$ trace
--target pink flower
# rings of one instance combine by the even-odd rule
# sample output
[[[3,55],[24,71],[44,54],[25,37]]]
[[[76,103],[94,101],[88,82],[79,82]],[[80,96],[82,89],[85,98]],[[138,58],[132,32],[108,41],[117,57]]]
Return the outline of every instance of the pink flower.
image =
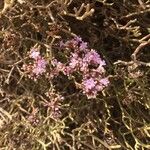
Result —
[[[97,65],[101,65],[101,66],[105,65],[105,62],[101,59],[99,54],[94,50],[93,49],[90,51],[86,54],[85,53],[84,61],[85,61],[92,65],[92,64]]]
[[[80,42],[80,50],[86,51],[87,49],[87,43],[86,42],[82,42],[81,44]]]
[[[46,68],[46,66],[47,62],[42,58],[40,59],[38,59],[37,62],[37,67],[42,68]]]
[[[101,79],[100,75],[99,78],[93,78],[95,77],[83,80],[82,84],[83,86],[82,91],[83,89],[83,93],[87,95],[88,99],[92,98],[96,98],[97,95],[99,91],[102,91],[107,85],[108,87],[109,82],[107,78],[105,78]],[[99,81],[100,79],[100,83]]]
[[[69,70],[66,71],[66,67],[65,64],[64,64],[60,62],[55,59],[54,58],[51,62],[53,69],[51,71],[50,76],[53,77],[58,76],[60,72],[62,72],[66,75],[70,73],[65,73]],[[70,69],[70,68],[69,67],[69,69]]]
[[[82,82],[83,88],[83,93],[87,95],[86,96],[89,98],[87,99],[94,98],[95,98],[97,94],[98,90],[97,91],[96,86],[97,82],[93,80],[95,79],[91,78],[89,79],[82,80],[84,81]]]
[[[65,98],[61,95],[59,95],[59,93],[54,92],[56,91],[50,90],[49,91],[45,93],[47,97],[48,99],[49,97],[49,101],[45,101],[44,106],[48,107],[50,109],[51,115],[50,116],[55,119],[59,119],[60,118],[62,114],[61,113],[61,103],[64,99]]]
[[[73,53],[70,59],[70,60],[69,64],[70,68],[75,69],[77,67],[79,67],[80,58],[79,58],[78,54]]]
[[[82,38],[80,36],[76,36],[73,40],[77,41],[78,43],[81,42],[82,42]]]
[[[87,79],[83,81],[83,84],[85,91],[88,91],[94,88],[96,84],[96,83],[93,78],[89,78],[91,79]]]
[[[41,58],[37,60],[34,65],[33,72],[32,70],[33,74],[35,74],[37,76],[41,75],[46,71],[46,67],[47,63],[43,58]]]
[[[55,69],[56,70],[59,72],[64,70],[65,65],[64,64],[60,62],[55,59],[54,58],[51,62],[53,66]]]
[[[32,49],[29,56],[30,58],[37,59],[40,57],[40,52],[34,49]]]
[[[105,73],[105,70],[103,66],[101,65],[99,65],[96,70],[96,72],[100,72],[98,73],[103,74]]]
[[[85,95],[89,98],[94,98],[97,96],[98,92],[102,91],[107,85],[108,87],[109,82],[108,78],[105,77],[105,70],[104,66],[107,64],[105,62],[95,50],[91,49],[89,49],[86,42],[82,41],[82,39],[78,36],[64,43],[61,40],[60,46],[67,50],[68,54],[70,55],[65,63],[61,63],[56,60],[52,62],[52,66],[55,68],[52,70],[53,74],[57,75],[61,72],[65,75],[69,76],[73,76],[76,78],[76,75],[80,75],[77,78],[79,77],[80,79],[78,80],[83,81],[79,84],[83,85],[80,87]],[[57,74],[54,73],[58,72],[57,73]]]
[[[29,53],[29,58],[30,58],[33,60],[27,64],[24,64],[22,68],[28,76],[28,77],[32,79],[37,80],[37,78],[41,75],[46,72],[46,68],[47,64],[46,59],[45,61],[44,57],[41,56],[38,48],[32,48],[30,52]]]
[[[80,64],[80,71],[84,74],[88,72],[89,70],[87,62],[81,61]]]
[[[60,48],[63,48],[65,45],[62,40],[61,42],[60,40],[60,45],[59,43]]]
[[[104,86],[108,86],[109,82],[108,78],[104,78],[100,80],[100,83]]]

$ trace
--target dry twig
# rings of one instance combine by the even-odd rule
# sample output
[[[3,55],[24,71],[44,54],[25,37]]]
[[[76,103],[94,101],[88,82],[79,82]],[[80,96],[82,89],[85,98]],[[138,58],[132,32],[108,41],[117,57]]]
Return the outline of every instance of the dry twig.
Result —
[[[61,3],[63,12],[62,14],[65,15],[71,16],[76,18],[78,20],[82,20],[88,17],[89,16],[90,16],[94,13],[94,9],[92,8],[91,10],[90,5],[90,4],[85,5],[85,3],[82,3],[82,4],[78,10],[75,6],[74,11],[74,13],[69,13],[67,8],[70,4],[71,3],[70,0],[67,4],[67,2],[65,3]],[[85,12],[82,14],[81,14],[83,11],[85,7]]]
[[[147,35],[140,40],[139,41],[140,44],[135,50],[131,56],[131,61],[128,62],[119,60],[113,64],[117,64],[130,65],[137,64],[138,65],[142,65],[150,67],[150,62],[147,63],[137,60],[137,55],[145,46],[150,45],[150,38],[148,41],[144,41],[147,40],[150,36],[150,34]]]

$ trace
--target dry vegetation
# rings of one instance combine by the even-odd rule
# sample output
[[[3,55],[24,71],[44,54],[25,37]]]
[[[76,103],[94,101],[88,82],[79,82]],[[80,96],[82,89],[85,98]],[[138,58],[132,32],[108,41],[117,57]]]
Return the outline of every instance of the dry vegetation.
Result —
[[[150,0],[1,0],[0,3],[0,91],[0,150],[114,150],[146,150],[150,149]],[[88,46],[96,50],[106,62],[106,74],[109,78],[109,86],[99,93],[95,99],[88,99],[80,90],[75,83],[73,77],[71,80],[62,74],[52,79],[46,78],[47,74],[42,74],[36,81],[28,77],[26,73],[23,69],[23,65],[30,62],[29,56],[30,50],[34,47],[38,47],[42,56],[48,63],[47,67],[51,67],[51,61],[53,57],[58,57],[63,61],[64,57],[59,54],[60,47],[59,45],[60,41],[66,41],[77,35],[81,37],[84,41],[88,42]]]

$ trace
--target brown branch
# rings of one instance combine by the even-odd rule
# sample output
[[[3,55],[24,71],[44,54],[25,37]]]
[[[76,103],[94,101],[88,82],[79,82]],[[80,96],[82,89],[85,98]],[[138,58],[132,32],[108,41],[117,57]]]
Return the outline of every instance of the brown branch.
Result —
[[[4,0],[4,6],[1,12],[0,11],[0,15],[3,14],[14,5],[15,0]]]
[[[82,20],[88,17],[89,16],[90,16],[94,13],[94,9],[92,9],[94,8],[90,9],[90,4],[85,5],[83,2],[79,9],[78,10],[75,6],[74,11],[74,13],[69,13],[67,8],[70,4],[71,3],[67,4],[62,3],[61,6],[62,4],[62,8],[63,12],[62,10],[62,15],[66,15],[74,17],[78,20]],[[85,9],[85,12],[82,14],[81,14],[84,9]]]
[[[138,52],[144,48],[145,46],[150,44],[150,39],[146,42],[144,42],[139,45],[131,56],[131,58],[133,61],[137,61],[137,58],[136,57]]]
[[[137,12],[131,13],[128,15],[121,17],[121,19],[129,19],[136,16],[144,14],[150,12],[150,9],[146,9],[148,10],[144,10]]]
[[[138,0],[138,2],[143,10],[144,9],[147,7],[143,4],[145,3],[141,0]]]
[[[131,58],[132,60],[128,62],[120,60],[118,60],[118,61],[114,63],[114,65],[119,64],[126,65],[124,66],[129,65],[134,65],[132,64],[142,65],[150,67],[150,62],[147,63],[142,61],[137,60],[137,55],[145,46],[150,45],[150,39],[147,41],[143,41],[145,40],[149,38],[150,38],[150,34],[147,35],[140,40],[139,41],[140,44],[135,50],[131,56]]]

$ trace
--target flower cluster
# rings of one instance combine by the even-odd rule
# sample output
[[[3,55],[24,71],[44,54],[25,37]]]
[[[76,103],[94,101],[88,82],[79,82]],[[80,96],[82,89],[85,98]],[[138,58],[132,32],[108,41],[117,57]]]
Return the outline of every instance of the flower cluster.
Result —
[[[31,124],[35,126],[38,125],[39,121],[40,121],[38,117],[38,110],[39,112],[38,108],[33,108],[32,112],[30,114],[27,118],[27,119]]]
[[[59,119],[61,117],[61,113],[60,109],[61,107],[61,103],[64,99],[63,95],[62,97],[59,93],[57,93],[53,90],[49,90],[49,91],[45,93],[47,97],[49,100],[50,101],[45,101],[44,106],[48,107],[50,110],[50,116],[54,119]]]
[[[31,49],[31,50],[29,54],[29,58],[32,59],[32,60],[33,61],[28,64],[24,64],[23,66],[23,70],[28,74],[29,78],[31,78],[35,80],[41,75],[46,72],[46,67],[47,63],[45,59],[41,56],[39,50],[35,48]]]
[[[94,49],[90,49],[88,48],[88,44],[85,42],[79,37],[76,37],[64,43],[61,40],[60,46],[62,51],[67,51],[68,54],[69,52],[69,56],[66,63],[63,63],[55,59],[52,61],[52,64],[54,68],[53,72],[56,76],[57,75],[61,72],[63,72],[63,74],[69,76],[73,76],[75,72],[76,73],[80,74],[81,78],[82,76],[81,83],[78,84],[80,84],[84,94],[86,94],[88,98],[94,98],[97,96],[98,92],[103,90],[109,83],[109,81],[107,77],[105,77],[105,71],[104,67],[106,64],[105,62],[100,56]]]
[[[51,80],[54,77],[58,76],[60,72],[69,77],[74,77],[76,85],[81,88],[84,94],[89,98],[96,98],[97,94],[101,91],[106,87],[108,86],[109,82],[108,78],[105,75],[105,70],[104,66],[106,65],[105,61],[101,58],[99,54],[93,49],[88,48],[88,44],[81,39],[79,36],[76,37],[64,43],[61,40],[60,45],[61,53],[62,53],[66,54],[64,55],[65,59],[64,58],[63,62],[59,61],[55,58],[51,61],[51,64],[52,68],[47,73],[46,69],[47,63],[45,59],[41,56],[39,51],[38,48],[32,48],[29,54],[29,58],[32,59],[28,65],[24,64],[23,68],[30,78],[36,80],[37,78],[45,73],[45,76],[49,75],[49,77],[47,77]],[[76,80],[77,76],[78,80]]]

